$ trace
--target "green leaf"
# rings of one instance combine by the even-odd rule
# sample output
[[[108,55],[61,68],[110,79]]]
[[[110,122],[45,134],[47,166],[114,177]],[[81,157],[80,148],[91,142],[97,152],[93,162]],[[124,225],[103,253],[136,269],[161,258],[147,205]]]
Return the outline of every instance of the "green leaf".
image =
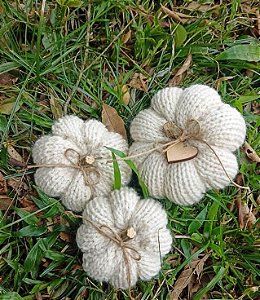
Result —
[[[30,225],[34,225],[38,223],[39,221],[39,219],[34,215],[29,212],[26,211],[16,207],[14,207],[14,210],[19,216],[23,221]]]
[[[5,116],[4,115],[0,115],[0,131],[4,132],[7,125],[7,121]]]
[[[149,192],[147,187],[143,181],[133,161],[127,159],[123,161],[131,168],[133,172],[137,175],[139,184],[142,190],[144,198],[150,197],[149,196]],[[122,158],[124,158],[127,156],[122,152],[113,148],[107,147],[111,152],[118,156]]]
[[[191,249],[190,241],[189,241],[186,239],[182,239],[181,241],[181,245],[185,258],[189,258],[191,254],[191,250],[190,247]]]
[[[188,228],[188,233],[191,234],[197,232],[197,231],[203,224],[205,220],[205,218],[207,214],[207,205],[196,217],[190,224]]]
[[[62,6],[71,7],[81,7],[83,3],[81,0],[57,0],[57,3]]]
[[[233,60],[252,61],[256,62],[260,61],[260,44],[254,43],[253,44],[243,45],[237,45],[232,47],[225,50],[216,57],[217,60]]]
[[[210,208],[209,209],[208,215],[207,217],[207,221],[204,226],[204,234],[206,237],[210,237],[211,235],[212,230],[214,222],[219,218],[217,218],[217,214],[219,209],[219,203],[215,201],[214,201]]]
[[[35,236],[39,236],[46,232],[47,231],[47,227],[45,226],[29,225],[21,229],[17,232],[14,232],[14,236],[21,237]]]
[[[14,292],[9,292],[7,293],[6,293],[2,295],[0,295],[0,300],[23,300],[23,299],[18,293]]]
[[[121,174],[119,166],[117,161],[116,158],[115,154],[112,152],[113,163],[114,175],[114,189],[120,189],[121,187]]]
[[[55,251],[49,250],[47,250],[44,255],[44,257],[48,258],[55,261],[65,261],[66,259],[66,255],[60,253]]]
[[[175,47],[178,48],[180,48],[183,44],[187,38],[187,33],[185,29],[182,25],[178,24],[174,34]]]
[[[10,71],[19,68],[17,67],[21,67],[19,66],[21,65],[16,62],[5,62],[7,63],[2,63],[0,66],[0,74],[6,73]]]
[[[25,272],[30,272],[32,276],[33,279],[37,277],[36,276],[40,262],[43,257],[43,252],[39,245],[41,240],[39,240],[31,249],[26,258],[24,262],[24,268]]]

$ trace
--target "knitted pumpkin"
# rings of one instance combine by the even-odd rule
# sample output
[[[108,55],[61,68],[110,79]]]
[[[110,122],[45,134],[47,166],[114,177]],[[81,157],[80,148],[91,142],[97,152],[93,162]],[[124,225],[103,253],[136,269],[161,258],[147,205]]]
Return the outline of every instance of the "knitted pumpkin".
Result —
[[[238,166],[236,158],[232,152],[238,149],[245,139],[246,128],[244,120],[240,113],[229,105],[222,102],[220,97],[214,89],[204,85],[194,85],[185,89],[174,87],[169,87],[161,90],[152,98],[151,107],[142,111],[136,116],[131,125],[130,132],[134,142],[130,148],[130,155],[144,154],[133,158],[151,194],[155,197],[162,198],[166,197],[177,204],[188,205],[198,202],[206,191],[213,188],[223,188],[230,183],[230,179],[235,177],[238,171]],[[172,161],[167,155],[177,157]],[[186,152],[190,153],[186,160],[185,156]],[[154,148],[158,149],[156,151],[150,150]],[[171,146],[162,147],[166,144]]]
[[[167,216],[160,203],[152,199],[140,200],[136,192],[132,189],[126,187],[119,190],[114,191],[108,196],[101,196],[97,197],[88,203],[83,213],[83,223],[77,231],[76,241],[83,254],[83,268],[89,276],[99,281],[105,281],[111,283],[114,287],[125,289],[135,285],[138,279],[147,280],[158,274],[161,268],[161,258],[170,251],[172,240],[170,232],[166,227],[167,223]]]
[[[85,122],[76,116],[66,116],[55,122],[52,128],[52,134],[44,136],[37,140],[32,150],[33,159],[36,164],[40,165],[35,174],[35,183],[48,195],[54,197],[60,197],[64,205],[69,209],[75,211],[82,211],[89,200],[94,197],[110,192],[113,187],[113,165],[111,161],[111,151],[105,147],[111,147],[126,152],[128,151],[128,145],[121,135],[113,132],[109,132],[102,123],[94,119],[90,119]],[[123,162],[119,161],[122,179],[122,184],[127,184],[130,179],[131,172],[127,165]]]

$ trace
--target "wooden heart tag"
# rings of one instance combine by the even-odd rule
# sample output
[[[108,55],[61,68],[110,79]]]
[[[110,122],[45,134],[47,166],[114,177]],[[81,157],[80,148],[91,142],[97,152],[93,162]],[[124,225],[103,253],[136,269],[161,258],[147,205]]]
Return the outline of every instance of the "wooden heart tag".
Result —
[[[197,156],[198,152],[198,149],[195,147],[188,145],[183,142],[179,142],[171,147],[166,151],[166,155],[168,163],[173,163],[185,161],[192,159]]]

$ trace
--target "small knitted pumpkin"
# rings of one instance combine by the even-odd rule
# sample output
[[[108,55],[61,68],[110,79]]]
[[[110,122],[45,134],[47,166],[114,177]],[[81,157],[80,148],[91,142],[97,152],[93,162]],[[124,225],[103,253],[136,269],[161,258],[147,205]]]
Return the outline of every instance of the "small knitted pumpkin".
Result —
[[[33,159],[36,164],[40,165],[35,174],[35,182],[47,195],[54,197],[60,197],[64,205],[69,209],[75,211],[82,211],[89,200],[93,197],[108,193],[113,189],[113,165],[111,161],[111,151],[105,147],[115,148],[124,152],[128,152],[128,145],[121,135],[113,132],[109,132],[102,123],[94,119],[90,119],[85,122],[76,116],[65,116],[54,123],[52,127],[52,134],[44,136],[37,140],[32,150]],[[122,184],[127,184],[131,176],[131,171],[124,162],[119,161],[122,179]]]
[[[170,232],[166,227],[167,223],[167,216],[160,203],[152,199],[140,200],[136,192],[132,189],[125,187],[120,190],[113,191],[109,196],[97,197],[88,203],[83,214],[83,223],[78,230],[76,239],[78,246],[83,253],[83,267],[89,276],[99,281],[105,281],[111,283],[114,287],[125,289],[135,285],[138,279],[148,280],[159,273],[161,266],[161,258],[170,251],[172,240]]]
[[[233,152],[244,142],[246,130],[244,119],[237,110],[222,102],[220,97],[214,89],[204,85],[194,85],[185,89],[171,87],[160,90],[152,99],[150,108],[143,110],[136,116],[131,125],[130,132],[134,142],[130,148],[130,156],[144,152],[144,154],[133,158],[151,194],[155,197],[162,198],[166,197],[177,204],[188,205],[198,202],[206,191],[213,188],[223,188],[229,184],[231,178],[234,178],[238,170],[237,160]],[[169,146],[164,153],[159,145],[168,144],[176,140],[180,143],[176,147]],[[172,164],[168,157],[170,150],[172,155],[178,156],[179,153],[181,157]],[[190,155],[189,159],[180,159],[188,149]],[[155,146],[158,151],[151,151]]]

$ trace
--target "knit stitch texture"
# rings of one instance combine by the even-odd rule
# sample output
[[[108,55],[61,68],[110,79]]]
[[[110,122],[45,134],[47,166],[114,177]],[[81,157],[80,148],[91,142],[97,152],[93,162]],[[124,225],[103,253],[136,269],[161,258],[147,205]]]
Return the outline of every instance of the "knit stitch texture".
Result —
[[[59,197],[65,206],[69,209],[75,211],[82,211],[89,200],[100,195],[109,193],[113,187],[113,165],[111,161],[108,164],[106,159],[112,159],[111,152],[106,147],[114,148],[127,153],[128,149],[128,145],[121,135],[113,132],[109,132],[102,123],[94,119],[90,119],[85,122],[76,116],[65,116],[55,122],[52,128],[52,134],[44,136],[37,140],[32,150],[32,154],[34,162],[39,165],[55,165],[52,167],[40,167],[36,170],[35,177],[36,184],[48,195],[54,197]],[[129,182],[131,175],[131,169],[123,162],[119,162],[123,185]],[[85,163],[86,157],[96,160],[90,165]],[[81,165],[81,169],[76,169],[70,166]]]
[[[78,230],[76,239],[78,246],[83,253],[83,267],[89,276],[99,281],[105,281],[111,283],[114,287],[119,288],[126,289],[136,284],[138,278],[144,280],[148,280],[157,275],[161,268],[161,258],[165,256],[171,249],[172,238],[170,232],[166,227],[167,223],[167,215],[159,202],[151,199],[140,200],[136,192],[132,189],[125,187],[120,190],[113,191],[109,196],[97,197],[88,203],[83,213],[83,223]],[[107,226],[104,230],[110,235],[112,231],[117,235],[123,239],[123,232],[129,228],[133,229],[135,233],[134,237],[125,242],[127,258],[127,263],[124,257],[122,247],[109,238],[97,231],[86,219],[94,222],[100,226]],[[138,253],[140,260],[136,259]]]
[[[240,113],[229,105],[222,102],[218,93],[213,89],[204,85],[194,85],[185,89],[174,87],[169,87],[161,90],[152,98],[151,107],[142,111],[136,116],[131,125],[130,132],[134,142],[130,148],[129,155],[134,155],[151,149],[157,146],[161,143],[166,143],[172,140],[165,133],[163,129],[164,124],[168,122],[173,122],[181,129],[185,131],[194,130],[187,125],[194,119],[200,127],[200,139],[205,141],[213,148],[227,172],[230,178],[234,178],[238,171],[238,166],[236,158],[233,153],[243,143],[245,138],[246,128],[244,120]],[[189,145],[194,146],[198,149],[198,154],[195,158],[186,161],[169,164],[166,159],[165,153],[160,150],[134,158],[133,158],[152,196],[159,198],[167,198],[176,203],[182,205],[188,205],[196,203],[201,199],[206,191],[213,188],[219,189],[227,186],[230,182],[214,152],[204,143],[198,139],[194,139],[190,138],[185,142]]]

